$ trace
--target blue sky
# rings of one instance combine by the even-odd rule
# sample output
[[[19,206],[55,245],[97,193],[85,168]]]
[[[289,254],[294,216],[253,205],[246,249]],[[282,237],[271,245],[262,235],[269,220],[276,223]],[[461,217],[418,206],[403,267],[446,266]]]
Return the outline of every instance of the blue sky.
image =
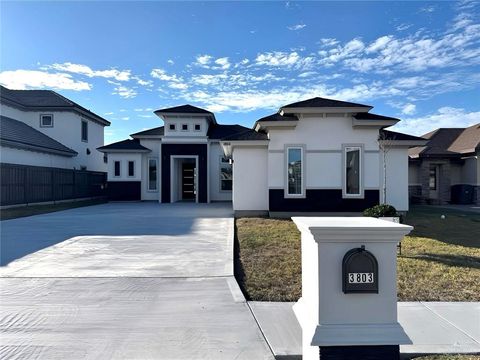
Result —
[[[316,96],[364,103],[374,106],[372,112],[402,118],[395,130],[415,134],[422,134],[438,127],[460,127],[480,122],[480,5],[474,1],[448,2],[362,2],[152,2],[1,2],[0,84],[17,89],[53,89],[111,121],[112,125],[106,131],[106,143],[124,139],[134,132],[162,125],[162,121],[151,112],[156,109],[188,103],[214,111],[219,122],[252,126],[256,119],[274,112],[282,105]]]

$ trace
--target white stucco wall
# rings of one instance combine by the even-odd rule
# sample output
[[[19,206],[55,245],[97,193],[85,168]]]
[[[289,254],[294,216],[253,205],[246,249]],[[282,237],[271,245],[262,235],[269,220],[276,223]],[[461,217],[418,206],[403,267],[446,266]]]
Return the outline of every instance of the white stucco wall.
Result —
[[[234,166],[233,167],[233,210],[268,210],[268,184],[267,180],[268,162],[268,153],[265,147],[254,147],[250,148],[242,147],[236,147],[233,151]]]
[[[42,112],[36,111],[23,111],[4,104],[0,104],[0,111],[2,115],[22,122],[58,141],[68,147],[78,152],[76,157],[71,158],[71,167],[79,168],[86,165],[87,170],[100,171],[106,171],[107,166],[103,161],[103,154],[96,150],[99,147],[104,145],[104,127],[101,125],[77,114],[71,111],[46,111]],[[40,127],[40,114],[53,114],[54,127]],[[81,141],[81,126],[82,120],[88,121],[88,142]],[[87,148],[91,151],[90,155],[87,155]],[[31,165],[37,165],[32,162]]]
[[[220,191],[220,159],[224,154],[222,148],[218,142],[210,142],[209,159],[209,177],[210,181],[209,186],[210,197],[210,201],[232,201],[232,191]]]
[[[140,142],[141,145],[151,150],[151,153],[142,153],[142,174],[141,197],[142,200],[155,200],[160,201],[161,195],[161,162],[160,164],[161,156],[161,141],[158,139],[141,139]],[[151,158],[157,160],[157,190],[155,191],[148,190],[148,160]]]
[[[165,130],[165,137],[205,137],[207,133],[208,129],[208,122],[205,118],[199,117],[190,117],[167,117],[164,122]],[[200,124],[202,130],[198,131],[194,131],[194,124]],[[182,124],[188,124],[188,130],[186,131],[182,130]],[[170,130],[170,124],[176,124],[176,130]]]
[[[0,149],[0,162],[5,163],[50,167],[73,169],[71,157],[67,157],[44,153],[29,151],[7,147],[1,146]]]
[[[386,203],[394,206],[399,211],[408,211],[409,207],[408,194],[409,174],[408,155],[408,150],[405,146],[404,148],[390,148],[386,154],[386,161],[387,165],[386,170]],[[380,180],[381,178],[380,187],[380,198],[383,199],[383,154],[380,157]]]
[[[142,154],[138,153],[109,153],[108,156],[107,177],[108,181],[142,181],[142,173],[141,169],[142,163]],[[128,176],[128,161],[134,161],[134,177]],[[120,161],[120,176],[115,176],[114,171],[115,161]]]

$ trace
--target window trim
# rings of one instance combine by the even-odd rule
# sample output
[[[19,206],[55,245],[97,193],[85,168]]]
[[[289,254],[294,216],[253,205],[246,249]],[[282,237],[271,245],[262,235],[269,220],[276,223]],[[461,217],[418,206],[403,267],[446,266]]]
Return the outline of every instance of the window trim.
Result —
[[[434,192],[438,190],[438,166],[436,165],[432,165],[429,169],[429,190]],[[435,182],[434,187],[431,187],[430,182],[432,174],[431,175],[432,170],[434,173],[434,178]]]
[[[54,126],[54,115],[49,113],[44,113],[40,114],[40,127],[43,128],[53,128]],[[50,116],[51,118],[51,125],[44,125],[43,122],[43,117],[46,116]]]
[[[181,125],[181,131],[186,132],[190,131],[189,130],[189,124],[183,123]],[[184,129],[184,126],[186,126],[186,129]]]
[[[127,177],[132,178],[134,178],[136,176],[135,171],[136,173],[135,168],[136,163],[135,160],[128,160],[127,163]],[[130,163],[134,164],[133,165],[133,175],[130,175]]]
[[[169,131],[177,131],[176,124],[174,123],[169,123],[168,126]],[[172,128],[173,125],[173,130]]]
[[[305,144],[285,144],[284,149],[284,198],[306,198],[306,181],[305,177],[306,171],[306,162],[305,160],[306,148]],[[289,149],[301,149],[301,194],[289,194],[288,189],[288,155]]]
[[[113,176],[117,178],[121,177],[121,168],[122,168],[121,164],[121,160],[114,160],[113,165]],[[116,174],[116,166],[117,162],[119,165],[119,171],[117,176]]]
[[[159,175],[158,158],[152,157],[148,157],[147,160],[147,192],[158,192],[159,186]],[[150,186],[150,160],[151,160],[155,161],[156,171],[156,175],[157,177],[155,185],[155,189],[151,189]]]
[[[194,131],[199,132],[200,132],[202,128],[201,125],[202,124],[194,124]],[[198,126],[198,129],[195,128]]]
[[[89,139],[88,132],[89,134],[88,128],[89,128],[87,120],[82,119],[81,122],[81,141],[84,142],[88,143],[88,137]],[[86,124],[86,138],[83,137],[83,124]]]
[[[364,148],[364,144],[342,144],[342,198],[347,199],[365,199],[364,173],[364,155],[365,151]],[[359,177],[359,194],[351,194],[347,193],[347,173],[346,163],[347,155],[346,157],[347,149],[354,148],[359,149],[359,162],[360,160],[359,169],[360,172]]]
[[[232,170],[232,181],[231,179],[232,185],[232,189],[230,190],[223,190],[222,187],[221,169],[222,167],[222,159],[226,158],[228,160],[227,156],[219,155],[219,174],[218,172],[219,180],[219,192],[222,193],[232,193],[233,189],[233,165],[228,162],[226,163],[229,164]]]

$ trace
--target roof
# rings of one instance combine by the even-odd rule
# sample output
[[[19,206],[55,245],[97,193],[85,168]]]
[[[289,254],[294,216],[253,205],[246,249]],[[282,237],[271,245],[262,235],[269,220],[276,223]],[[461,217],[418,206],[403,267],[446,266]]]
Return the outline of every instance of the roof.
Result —
[[[400,119],[386,116],[376,114],[372,113],[356,113],[358,114],[354,115],[354,118],[358,120],[387,120],[400,121]]]
[[[336,100],[323,98],[319,97],[315,97],[313,98],[294,103],[283,106],[282,108],[296,108],[317,107],[361,107],[370,108],[372,106],[355,103]]]
[[[397,132],[382,129],[381,131],[380,129],[380,140],[386,140],[405,141],[426,141],[424,138]]]
[[[257,132],[252,129],[239,125],[221,125],[217,124],[211,126],[207,134],[210,139],[229,140],[267,140],[267,134]]]
[[[164,134],[164,126],[159,126],[161,127],[158,127],[142,131],[132,134],[131,135],[132,137],[139,136],[163,136]]]
[[[0,86],[0,99],[15,106],[19,106],[28,110],[74,110],[88,116],[104,125],[109,126],[110,122],[87,109],[57,93],[51,90],[15,90],[9,89],[3,86]]]
[[[141,145],[139,140],[135,139],[131,140],[132,139],[129,139],[125,140],[114,143],[97,148],[97,150],[104,152],[108,152],[110,150],[138,152],[150,152],[151,150]]]
[[[298,119],[295,115],[291,114],[287,114],[281,115],[279,113],[275,113],[264,117],[257,120],[257,122],[272,121],[297,121]]]
[[[178,106],[162,109],[160,109],[153,112],[156,113],[175,113],[194,114],[206,114],[213,115],[213,113],[204,109],[190,105],[191,104],[188,104],[184,105]]]
[[[426,146],[412,148],[409,152],[409,157],[457,157],[464,153],[470,152],[474,152],[480,141],[480,132],[478,128],[480,124],[479,124],[466,128],[440,128],[433,131],[422,136],[422,138],[430,140]],[[471,147],[476,143],[475,147]]]
[[[0,115],[0,142],[2,145],[34,151],[56,154],[56,155],[72,157],[77,155],[78,153],[50,137],[20,121],[16,120]]]
[[[480,123],[471,126],[465,129],[450,146],[448,150],[453,152],[464,153],[468,153],[475,152],[478,147],[479,147],[480,143]]]

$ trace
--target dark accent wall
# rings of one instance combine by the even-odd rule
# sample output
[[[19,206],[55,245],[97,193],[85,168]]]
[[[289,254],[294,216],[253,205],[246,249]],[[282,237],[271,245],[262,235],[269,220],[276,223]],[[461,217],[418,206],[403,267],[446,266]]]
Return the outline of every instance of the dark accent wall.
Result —
[[[162,202],[166,203],[170,202],[170,159],[172,155],[183,156],[193,156],[198,155],[198,167],[197,171],[198,179],[198,201],[205,204],[208,200],[208,182],[207,184],[208,170],[207,144],[162,144],[161,173],[161,180]]]
[[[90,197],[105,196],[106,173],[89,171],[15,164],[1,163],[0,168],[1,196],[1,201],[0,206],[65,200]]]
[[[381,345],[377,346],[342,346],[320,347],[319,350],[319,359],[322,360],[360,360],[358,359],[367,360],[399,360],[400,356],[399,345]]]
[[[141,181],[112,181],[107,183],[107,187],[108,199],[112,201],[137,201],[141,200]]]
[[[297,199],[293,198],[284,198],[284,189],[269,189],[269,210],[272,212],[361,212],[365,209],[375,205],[379,203],[379,190],[365,190],[365,195],[363,199],[346,199],[342,198],[342,189],[306,189],[306,197]]]

